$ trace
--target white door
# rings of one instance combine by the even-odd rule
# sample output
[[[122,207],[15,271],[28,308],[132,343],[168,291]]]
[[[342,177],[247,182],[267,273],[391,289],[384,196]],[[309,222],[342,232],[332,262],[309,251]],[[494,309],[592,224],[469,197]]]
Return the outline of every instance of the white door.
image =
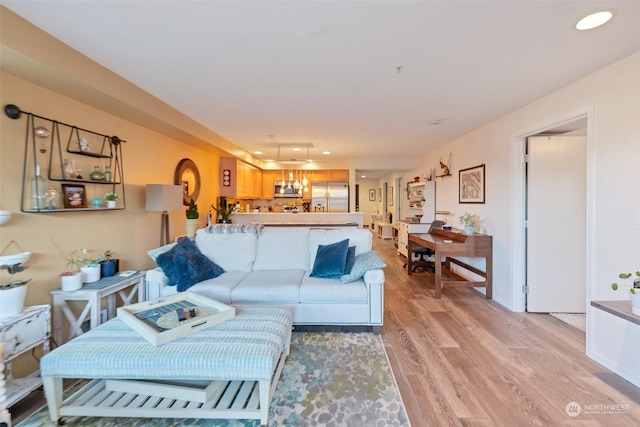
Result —
[[[527,263],[526,267],[528,291],[527,298],[527,312],[553,312],[584,313],[586,305],[586,174],[587,142],[584,136],[540,136],[528,138],[529,161],[527,168]]]

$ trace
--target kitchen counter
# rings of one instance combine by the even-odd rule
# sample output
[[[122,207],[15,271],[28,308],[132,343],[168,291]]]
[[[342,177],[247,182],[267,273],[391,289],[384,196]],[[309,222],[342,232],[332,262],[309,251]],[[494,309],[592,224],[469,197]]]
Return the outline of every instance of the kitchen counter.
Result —
[[[332,227],[355,226],[363,229],[364,213],[320,213],[316,212],[302,213],[279,213],[271,212],[269,213],[237,213],[233,215],[232,220],[234,224],[245,224],[253,222],[257,222],[265,224],[265,226],[303,226]]]

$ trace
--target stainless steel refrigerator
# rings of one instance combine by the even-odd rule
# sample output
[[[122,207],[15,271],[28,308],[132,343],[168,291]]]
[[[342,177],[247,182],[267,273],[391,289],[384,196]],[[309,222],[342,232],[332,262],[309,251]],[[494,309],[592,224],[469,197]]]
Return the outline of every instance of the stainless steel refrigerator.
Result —
[[[349,186],[347,182],[312,182],[312,205],[310,211],[313,212],[349,212]]]

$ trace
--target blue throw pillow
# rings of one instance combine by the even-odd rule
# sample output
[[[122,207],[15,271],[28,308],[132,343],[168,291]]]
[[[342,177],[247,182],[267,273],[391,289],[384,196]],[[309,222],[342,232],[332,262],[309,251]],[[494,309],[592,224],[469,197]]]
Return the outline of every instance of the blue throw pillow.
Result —
[[[328,245],[319,245],[311,274],[309,275],[312,277],[325,278],[340,278],[344,273],[348,249],[349,239],[347,239]]]
[[[355,261],[355,251],[356,247],[354,246],[349,246],[345,263],[345,267],[343,275],[344,274],[348,274],[350,273]]]
[[[167,277],[169,281],[168,286],[177,286],[177,291],[182,292],[187,290],[195,284],[201,281],[217,277],[225,272],[222,268],[203,255],[191,239],[184,238],[179,240],[177,244],[170,250],[159,255],[156,259],[157,264],[162,268],[163,272]]]
[[[369,270],[383,268],[387,266],[376,251],[368,251],[356,256],[353,267],[350,273],[340,277],[340,281],[343,283],[349,283],[357,280],[363,276]]]

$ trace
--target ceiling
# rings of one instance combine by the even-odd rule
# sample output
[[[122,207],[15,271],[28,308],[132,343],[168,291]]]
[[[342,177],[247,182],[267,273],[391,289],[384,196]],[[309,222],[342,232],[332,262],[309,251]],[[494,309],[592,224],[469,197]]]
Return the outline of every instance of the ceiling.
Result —
[[[276,159],[278,143],[283,145],[281,158],[306,158],[306,154],[320,165],[343,161],[358,163],[358,174],[384,174],[392,159],[406,159],[406,170],[415,168],[416,155],[446,143],[628,55],[640,50],[640,1],[166,1],[0,1],[3,5],[47,32],[239,146],[261,160]],[[606,8],[615,14],[608,24],[593,31],[577,32],[574,24],[585,15]],[[294,144],[306,144],[301,153],[288,152]]]

